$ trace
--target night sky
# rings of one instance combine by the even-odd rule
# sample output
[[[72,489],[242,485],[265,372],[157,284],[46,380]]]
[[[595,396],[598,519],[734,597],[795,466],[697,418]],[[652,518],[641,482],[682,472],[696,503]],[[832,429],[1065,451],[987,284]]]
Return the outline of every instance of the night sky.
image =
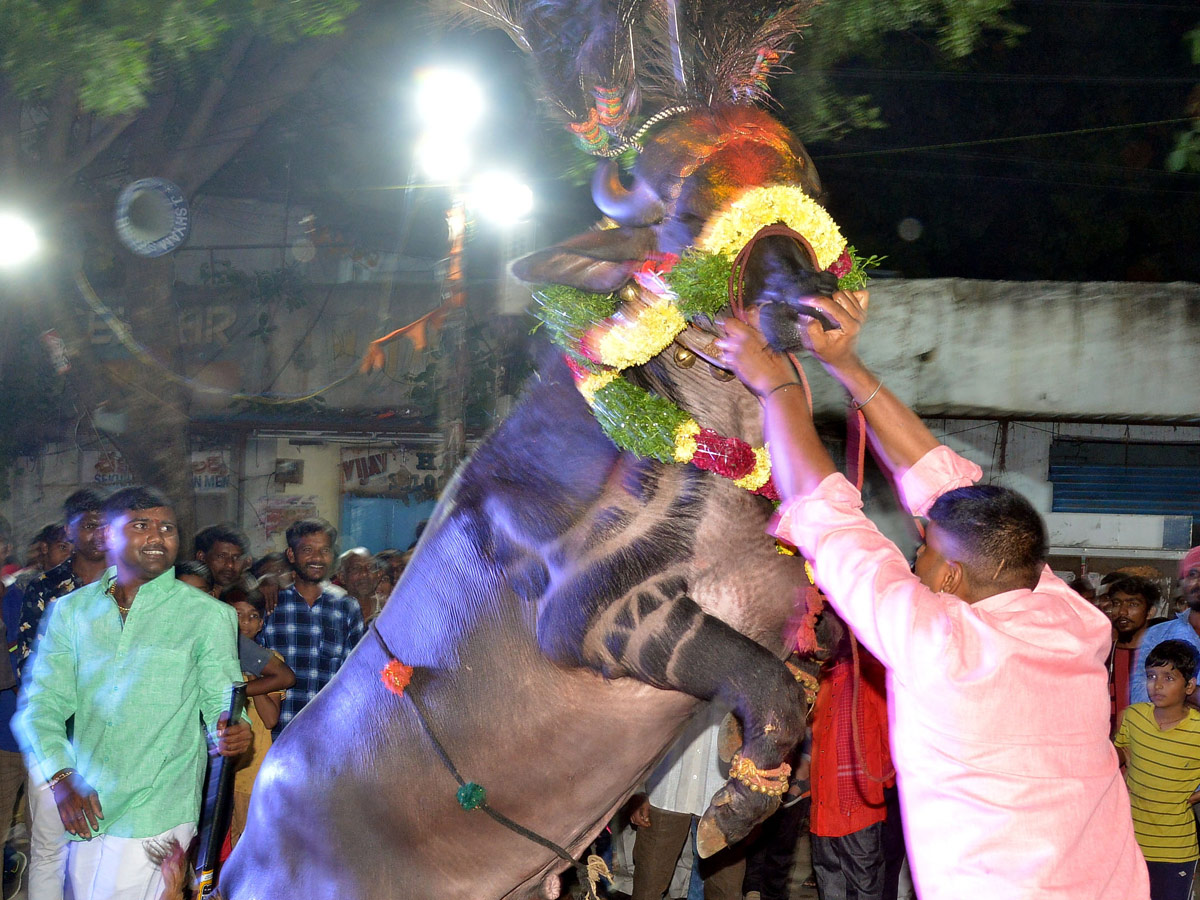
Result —
[[[883,268],[904,277],[965,277],[997,279],[1200,281],[1200,175],[1168,173],[1164,162],[1185,122],[1147,126],[1138,124],[1183,119],[1200,106],[1200,67],[1192,64],[1184,34],[1200,25],[1200,6],[1191,3],[1102,0],[1017,0],[1008,17],[1029,30],[1010,48],[998,34],[986,36],[977,51],[963,60],[949,61],[935,49],[932,33],[890,36],[880,54],[852,59],[829,75],[846,93],[872,95],[887,127],[809,146],[824,181],[827,206],[860,252],[888,257]],[[561,178],[570,154],[555,127],[539,117],[526,84],[521,56],[500,33],[459,33],[439,38],[408,23],[372,35],[263,132],[209,187],[215,192],[290,200],[315,207],[320,220],[367,246],[435,257],[442,253],[444,191],[419,187],[402,200],[414,130],[405,91],[418,67],[431,63],[467,64],[489,85],[490,115],[477,134],[480,155],[488,164],[509,163],[525,170],[539,198],[537,243],[547,244],[585,227],[597,217],[586,188]],[[494,270],[489,234],[480,228],[474,260],[485,270]],[[805,88],[798,75],[779,95]]]
[[[1178,119],[1200,103],[1200,67],[1191,64],[1183,35],[1200,24],[1200,5],[1181,3],[1031,0],[1016,3],[1009,17],[1029,29],[1012,49],[993,39],[967,59],[949,64],[916,35],[898,35],[889,41],[884,59],[855,60],[834,76],[844,90],[869,92],[882,108],[887,129],[854,134],[842,142],[809,146],[827,187],[829,207],[859,250],[888,255],[887,266],[909,277],[956,276],[1001,279],[1200,281],[1200,175],[1168,173],[1164,161],[1184,123],[1091,132],[1017,141],[1001,139]],[[917,240],[901,240],[897,227],[908,217],[923,226]],[[899,149],[979,141],[998,142],[903,153]]]

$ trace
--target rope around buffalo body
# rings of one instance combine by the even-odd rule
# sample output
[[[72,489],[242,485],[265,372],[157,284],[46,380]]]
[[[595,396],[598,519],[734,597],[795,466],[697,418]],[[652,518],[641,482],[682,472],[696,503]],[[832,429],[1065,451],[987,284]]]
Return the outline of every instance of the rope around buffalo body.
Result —
[[[595,854],[589,856],[586,864],[577,860],[563,847],[514,821],[490,806],[486,799],[486,791],[482,785],[468,781],[461,775],[447,751],[431,727],[423,707],[411,691],[405,691],[403,695],[410,701],[422,728],[442,763],[459,785],[456,796],[458,802],[466,812],[479,808],[499,824],[521,836],[551,851],[574,868],[581,882],[589,885],[585,900],[599,900],[597,887],[600,877],[612,883],[611,873],[603,859]],[[398,660],[384,639],[375,622],[369,626],[390,662]]]

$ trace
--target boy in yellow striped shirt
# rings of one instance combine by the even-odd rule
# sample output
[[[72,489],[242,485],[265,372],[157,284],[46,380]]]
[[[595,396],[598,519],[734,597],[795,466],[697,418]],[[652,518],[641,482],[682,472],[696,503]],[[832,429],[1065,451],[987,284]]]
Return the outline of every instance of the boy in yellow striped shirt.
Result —
[[[1145,661],[1149,702],[1130,705],[1114,740],[1120,760],[1125,766],[1136,837],[1145,857],[1150,875],[1151,900],[1188,900],[1200,850],[1192,807],[1200,798],[1200,711],[1185,702],[1196,689],[1197,651],[1185,641],[1167,639],[1152,649]]]

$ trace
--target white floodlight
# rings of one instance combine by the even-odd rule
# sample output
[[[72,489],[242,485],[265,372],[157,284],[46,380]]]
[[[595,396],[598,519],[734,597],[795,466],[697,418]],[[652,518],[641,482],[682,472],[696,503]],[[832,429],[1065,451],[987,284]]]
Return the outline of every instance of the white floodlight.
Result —
[[[485,102],[483,91],[472,75],[462,69],[440,68],[421,70],[417,76],[417,111],[423,125],[430,130],[456,129],[469,132],[480,120],[484,112]]]
[[[469,146],[461,134],[445,131],[432,131],[422,136],[415,149],[415,157],[419,168],[431,180],[455,183],[462,178],[470,164],[471,158]]]
[[[473,184],[469,200],[471,207],[484,217],[497,222],[508,224],[517,222],[528,216],[533,206],[533,193],[529,185],[518,179],[515,175],[505,172],[492,172],[481,175]]]
[[[38,253],[40,246],[40,241],[34,228],[27,220],[16,214],[8,212],[0,212],[0,267],[14,267],[26,262]]]

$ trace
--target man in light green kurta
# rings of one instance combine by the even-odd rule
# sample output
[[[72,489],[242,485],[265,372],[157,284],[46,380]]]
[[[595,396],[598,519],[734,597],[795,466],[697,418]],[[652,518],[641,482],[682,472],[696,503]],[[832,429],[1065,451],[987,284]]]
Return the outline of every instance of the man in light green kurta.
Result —
[[[238,755],[249,745],[249,727],[241,722],[226,727],[220,720],[228,704],[231,685],[242,680],[236,653],[237,624],[234,609],[175,579],[173,570],[179,539],[170,503],[153,490],[137,487],[121,490],[105,503],[103,514],[108,533],[109,569],[100,580],[57,600],[36,651],[14,723],[28,760],[52,786],[61,818],[73,841],[67,871],[76,899],[156,896],[158,872],[146,855],[143,840],[176,838],[186,845],[195,832],[199,813],[207,744],[199,720],[217,735],[221,755]],[[74,715],[74,733],[69,739],[64,724]]]

